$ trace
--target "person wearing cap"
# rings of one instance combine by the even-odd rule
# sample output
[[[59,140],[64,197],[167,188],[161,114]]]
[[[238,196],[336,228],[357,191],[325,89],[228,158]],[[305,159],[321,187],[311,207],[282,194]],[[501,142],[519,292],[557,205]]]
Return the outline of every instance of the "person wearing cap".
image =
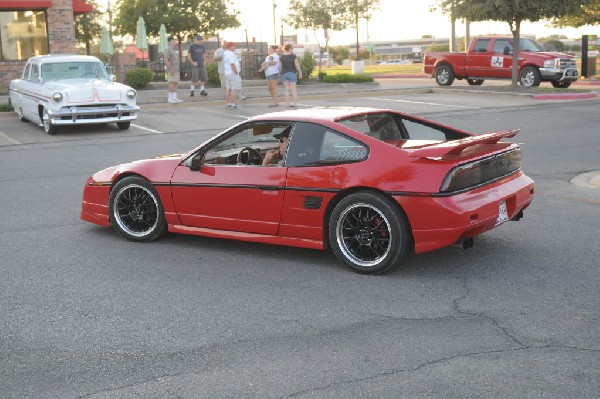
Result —
[[[179,103],[183,101],[177,98],[177,90],[180,79],[180,62],[179,53],[176,47],[177,45],[177,39],[171,35],[168,39],[168,46],[164,54],[164,63],[167,70],[168,92],[168,103]]]
[[[274,138],[278,139],[279,143],[278,149],[274,149],[267,151],[263,160],[262,166],[283,166],[284,162],[284,156],[287,149],[291,127],[286,127],[283,131],[273,136]]]
[[[191,44],[187,53],[187,59],[191,66],[191,79],[190,96],[194,96],[195,85],[200,81],[200,95],[207,96],[208,94],[205,90],[205,83],[207,80],[207,73],[205,63],[206,48],[203,42],[204,39],[202,35],[197,35],[195,41],[195,43]]]
[[[235,52],[236,44],[235,42],[227,42],[227,49],[223,55],[223,63],[226,85],[226,109],[237,109],[236,100],[238,93],[241,89],[241,68],[239,60]]]
[[[223,59],[224,52],[227,50],[227,42],[224,38],[221,41],[221,46],[215,52],[213,57],[213,61],[218,63],[218,69],[219,79],[221,87],[224,91],[225,98],[227,98],[225,74],[224,72]],[[246,100],[247,96],[240,90],[239,95],[239,100]]]

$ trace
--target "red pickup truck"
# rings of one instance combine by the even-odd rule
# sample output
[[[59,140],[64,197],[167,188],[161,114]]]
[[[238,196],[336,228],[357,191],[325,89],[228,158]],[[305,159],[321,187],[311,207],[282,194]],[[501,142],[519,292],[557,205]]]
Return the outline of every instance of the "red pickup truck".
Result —
[[[425,54],[424,65],[424,72],[432,75],[440,86],[450,86],[455,79],[467,79],[468,85],[481,85],[485,79],[512,79],[512,73],[513,37],[506,37],[487,36],[473,38],[466,53],[434,52]],[[544,52],[541,46],[533,40],[526,38],[520,38],[518,74],[520,85],[529,87],[537,86],[543,81],[550,81],[555,88],[568,88],[573,81],[578,80],[578,72],[575,58],[566,54],[551,52]]]

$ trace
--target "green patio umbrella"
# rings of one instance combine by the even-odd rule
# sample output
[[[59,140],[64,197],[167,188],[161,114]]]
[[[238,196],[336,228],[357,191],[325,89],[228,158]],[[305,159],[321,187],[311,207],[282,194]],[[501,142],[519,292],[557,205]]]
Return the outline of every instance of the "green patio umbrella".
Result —
[[[167,41],[167,37],[166,28],[164,24],[160,24],[159,35],[159,39],[158,52],[160,53],[164,53],[168,45]]]
[[[148,46],[146,30],[144,19],[140,16],[137,23],[136,38],[136,46],[142,53],[142,61],[144,58],[144,51],[148,51]]]
[[[100,50],[100,54],[105,55],[109,57],[114,53],[113,43],[111,39],[108,31],[106,27],[102,27],[101,39]]]

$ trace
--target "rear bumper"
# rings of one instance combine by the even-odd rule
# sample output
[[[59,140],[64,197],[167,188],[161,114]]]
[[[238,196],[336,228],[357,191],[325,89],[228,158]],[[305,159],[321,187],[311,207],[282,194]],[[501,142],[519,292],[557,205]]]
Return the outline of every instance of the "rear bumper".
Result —
[[[474,237],[503,224],[504,222],[497,223],[500,203],[505,202],[509,220],[513,218],[530,204],[533,198],[534,190],[534,181],[519,171],[519,174],[511,176],[488,185],[474,190],[446,197],[418,197],[398,196],[394,197],[404,210],[411,225],[415,247],[415,254],[447,247],[464,238]]]

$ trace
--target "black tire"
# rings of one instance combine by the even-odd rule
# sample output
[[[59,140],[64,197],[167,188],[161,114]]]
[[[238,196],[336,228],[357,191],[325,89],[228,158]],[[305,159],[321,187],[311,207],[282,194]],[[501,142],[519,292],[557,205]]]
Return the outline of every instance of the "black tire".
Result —
[[[572,82],[568,81],[551,81],[552,86],[555,88],[562,88],[564,89],[569,88]]]
[[[27,120],[24,116],[21,107],[20,106],[18,110],[16,110],[18,117],[21,122],[27,122]]]
[[[167,229],[167,225],[164,214],[164,210],[159,196],[153,185],[145,179],[137,176],[125,177],[112,188],[109,199],[109,215],[111,223],[114,229],[127,238],[134,241],[152,241],[158,239],[166,233]]]
[[[58,131],[58,127],[52,124],[50,121],[48,114],[47,109],[44,107],[42,111],[42,122],[44,130],[47,134],[52,135],[57,133]]]
[[[369,192],[358,192],[342,199],[335,207],[331,215],[328,226],[329,240],[335,255],[344,265],[361,274],[380,274],[399,264],[402,259],[411,251],[412,238],[408,222],[405,216],[392,202],[382,195]]]
[[[125,121],[127,122],[117,122],[117,125],[120,130],[128,130],[130,127],[130,121]]]
[[[535,67],[529,66],[522,69],[519,75],[519,81],[522,86],[527,87],[536,87],[540,85],[541,81],[541,76],[539,70]]]
[[[451,66],[444,64],[439,66],[438,66],[436,70],[435,77],[437,84],[441,86],[450,86],[454,82],[455,76],[454,72]]]
[[[484,83],[484,79],[475,79],[469,78],[468,77],[467,82],[470,86],[479,86],[483,84]]]

